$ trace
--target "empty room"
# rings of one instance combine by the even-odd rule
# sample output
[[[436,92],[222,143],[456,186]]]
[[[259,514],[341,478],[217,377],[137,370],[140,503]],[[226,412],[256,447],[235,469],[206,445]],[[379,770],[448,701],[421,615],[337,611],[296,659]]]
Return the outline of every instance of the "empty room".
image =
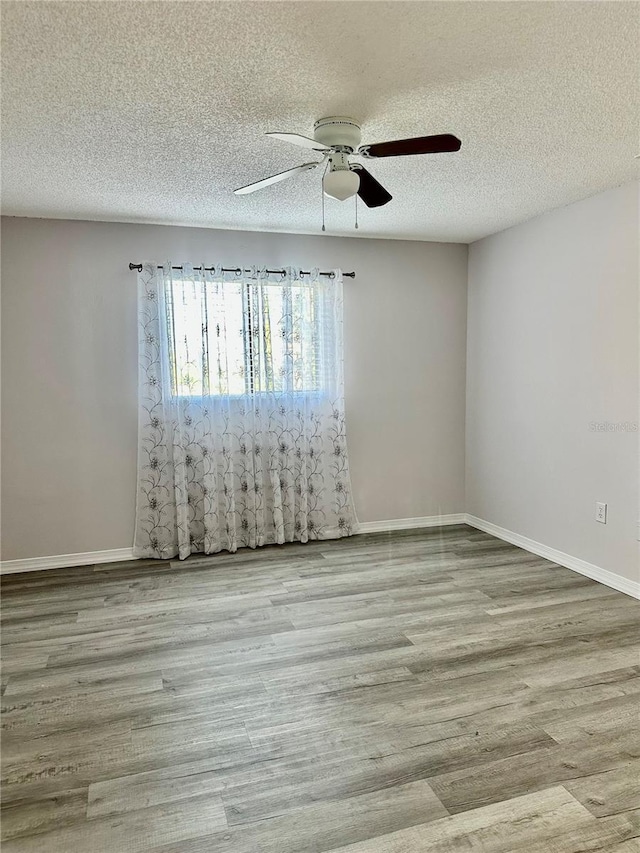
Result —
[[[640,4],[635,2],[393,2],[366,0],[148,0],[2,0],[1,155],[2,432],[1,437],[1,849],[7,853],[640,853]]]

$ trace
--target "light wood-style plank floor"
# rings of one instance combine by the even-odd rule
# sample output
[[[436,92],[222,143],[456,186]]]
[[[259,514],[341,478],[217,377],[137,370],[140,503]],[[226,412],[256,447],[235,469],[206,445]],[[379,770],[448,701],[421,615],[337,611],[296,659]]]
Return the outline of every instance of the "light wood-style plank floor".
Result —
[[[461,527],[360,536],[341,541],[277,547],[164,563],[149,561],[8,576],[3,579],[3,853],[322,853],[453,853],[460,850],[487,853],[632,853],[640,850],[640,603],[471,528]]]

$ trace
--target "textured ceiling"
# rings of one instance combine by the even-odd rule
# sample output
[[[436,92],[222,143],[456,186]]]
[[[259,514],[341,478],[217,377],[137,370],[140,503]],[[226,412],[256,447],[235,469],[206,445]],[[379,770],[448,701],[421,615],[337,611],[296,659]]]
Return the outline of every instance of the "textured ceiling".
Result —
[[[640,5],[621,2],[24,2],[1,3],[3,68],[2,85],[3,213],[14,215],[185,224],[219,228],[314,233],[320,232],[321,178],[318,169],[250,196],[234,197],[233,188],[314,158],[305,150],[262,136],[266,130],[311,133],[315,118],[342,113],[362,121],[363,143],[450,131],[464,143],[460,153],[369,161],[368,167],[395,197],[388,206],[370,211],[360,204],[360,235],[468,242],[548,210],[634,178],[638,170]],[[353,235],[353,202],[326,201],[327,232]]]

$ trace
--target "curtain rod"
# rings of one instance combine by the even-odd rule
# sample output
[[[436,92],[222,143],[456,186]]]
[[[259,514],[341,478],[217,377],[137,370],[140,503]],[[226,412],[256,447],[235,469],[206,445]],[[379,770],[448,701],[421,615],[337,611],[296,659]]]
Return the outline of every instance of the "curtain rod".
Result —
[[[131,271],[136,270],[141,272],[144,264],[130,262],[128,267]],[[242,268],[222,268],[222,272],[232,272],[239,273],[243,272]],[[265,270],[269,274],[283,274],[286,270]],[[355,271],[342,273],[343,277],[355,278]],[[320,272],[319,275],[332,277],[335,274],[332,272]],[[310,271],[304,271],[300,270],[299,275],[311,275]],[[182,270],[183,266],[173,266],[172,270]],[[205,268],[205,271],[214,271],[215,267]],[[193,267],[194,270],[201,271],[203,267]],[[158,265],[157,269],[163,269],[162,265]],[[244,269],[245,272],[250,272],[250,269]]]

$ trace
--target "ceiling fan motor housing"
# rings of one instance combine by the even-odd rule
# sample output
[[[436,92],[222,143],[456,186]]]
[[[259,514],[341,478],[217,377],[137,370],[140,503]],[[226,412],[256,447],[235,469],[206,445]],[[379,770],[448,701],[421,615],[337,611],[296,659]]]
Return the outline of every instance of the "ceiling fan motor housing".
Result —
[[[361,128],[359,124],[349,117],[333,116],[320,119],[314,123],[314,139],[319,143],[329,147],[349,149],[354,152],[359,146],[361,141]]]

